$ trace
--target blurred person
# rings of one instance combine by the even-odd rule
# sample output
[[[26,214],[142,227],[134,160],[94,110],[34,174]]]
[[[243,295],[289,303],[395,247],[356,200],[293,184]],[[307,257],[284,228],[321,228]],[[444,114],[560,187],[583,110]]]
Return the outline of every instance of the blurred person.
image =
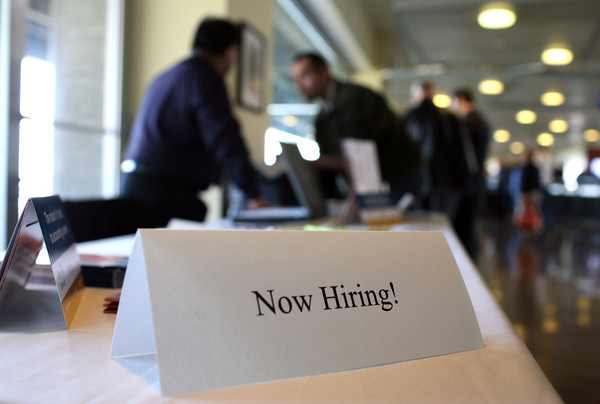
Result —
[[[587,167],[584,171],[578,175],[577,180],[578,185],[593,184],[600,184],[600,178],[592,171],[591,166],[589,163]]]
[[[588,163],[587,167],[583,172],[578,175],[577,180],[578,185],[587,184],[600,184],[600,178],[592,169],[592,163],[593,157],[589,155],[589,150],[588,153]],[[595,101],[596,108],[600,111],[600,92],[599,92]]]
[[[497,187],[489,193],[488,203],[492,212],[500,219],[512,218],[514,205],[514,199],[510,189],[510,181],[511,173],[513,170],[513,165],[509,163],[505,157],[499,156],[498,161],[500,168],[497,177]]]
[[[551,196],[548,191],[551,184],[555,182],[555,173],[554,160],[546,147],[541,146],[536,149],[533,155],[533,160],[539,171],[541,192],[540,195],[540,207],[544,226],[549,226],[553,218],[552,215]]]
[[[226,20],[209,18],[200,23],[194,38],[191,56],[172,67],[157,77],[150,86],[138,111],[132,129],[129,143],[124,153],[121,197],[138,203],[150,209],[158,222],[164,225],[172,216],[202,222],[208,209],[198,196],[199,192],[220,181],[223,169],[230,178],[246,195],[248,208],[255,208],[268,204],[260,194],[257,182],[257,173],[252,165],[237,121],[233,115],[224,80],[225,75],[236,61],[240,37],[239,27]]]
[[[481,113],[477,110],[475,100],[471,89],[462,88],[454,91],[452,105],[455,112],[459,118],[460,124],[458,132],[465,158],[466,171],[464,181],[464,191],[459,203],[457,214],[454,221],[454,227],[457,234],[472,259],[475,260],[477,256],[478,246],[476,230],[478,216],[485,191],[485,168],[484,164],[487,156],[490,136],[489,125]]]
[[[417,146],[406,132],[403,122],[389,107],[382,96],[364,87],[334,79],[331,75],[325,60],[319,55],[314,53],[301,53],[294,57],[291,67],[291,73],[296,85],[305,98],[312,100],[319,99],[323,100],[323,106],[315,121],[316,139],[322,155],[315,164],[320,170],[325,190],[330,197],[343,197],[344,192],[336,183],[336,175],[346,172],[341,150],[341,139],[346,138],[369,139],[376,142],[382,177],[389,185],[392,197],[397,201],[406,191],[416,195],[421,187],[420,162],[420,154]]]
[[[542,186],[540,176],[540,171],[534,162],[533,158],[534,154],[532,149],[527,149],[525,156],[525,163],[522,168],[520,186],[521,197],[520,204],[515,220],[516,224],[520,229],[538,231],[542,229],[543,224],[540,211],[541,193]]]
[[[458,129],[458,122],[454,115],[437,107],[433,102],[435,88],[430,81],[412,83],[410,90],[411,102],[413,106],[405,115],[405,120],[408,132],[419,146],[423,160],[425,184],[422,191],[423,206],[428,209],[445,212],[451,220],[454,218],[459,200],[459,171],[456,164],[460,164],[461,154],[456,152],[455,147],[456,133]]]
[[[541,147],[541,146],[535,150],[533,154],[533,160],[536,166],[538,167],[540,175],[540,182],[542,189],[546,188],[554,182],[555,180],[554,176],[555,172],[554,162],[552,156],[548,151],[546,147]]]

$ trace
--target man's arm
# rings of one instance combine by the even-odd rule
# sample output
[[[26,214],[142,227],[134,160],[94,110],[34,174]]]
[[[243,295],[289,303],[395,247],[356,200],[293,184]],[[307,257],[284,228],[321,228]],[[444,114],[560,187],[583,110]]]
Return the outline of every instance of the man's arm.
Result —
[[[251,163],[245,143],[240,131],[240,127],[232,112],[223,80],[211,80],[210,78],[199,83],[197,104],[195,108],[196,119],[205,144],[218,164],[227,172],[232,180],[244,193],[249,200],[260,199],[260,194],[257,183],[255,170]]]

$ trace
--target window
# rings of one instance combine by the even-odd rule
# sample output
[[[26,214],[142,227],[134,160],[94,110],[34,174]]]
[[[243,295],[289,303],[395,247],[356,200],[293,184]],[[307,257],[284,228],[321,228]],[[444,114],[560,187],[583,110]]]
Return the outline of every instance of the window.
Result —
[[[7,21],[7,13],[12,15],[10,40],[3,42],[3,53],[13,54],[13,60],[21,60],[20,66],[12,65],[8,81],[19,86],[18,96],[9,100],[9,109],[19,111],[21,116],[14,114],[0,128],[18,128],[0,131],[0,139],[10,149],[8,166],[0,174],[9,185],[0,189],[0,220],[1,232],[11,233],[15,221],[28,198],[56,194],[65,199],[83,199],[115,196],[118,191],[120,148],[123,1],[117,0],[95,1],[63,0],[2,0],[2,25]],[[7,92],[8,86],[0,86],[0,91]],[[8,64],[3,57],[2,66],[6,69]],[[17,171],[14,179],[7,173]],[[5,245],[7,241],[0,236],[1,245]],[[9,99],[4,92],[0,99]]]
[[[321,54],[329,63],[332,70],[341,73],[338,59],[335,52],[330,46],[327,41],[314,27],[312,23],[303,10],[295,2],[288,0],[277,0],[276,5],[274,23],[274,55],[272,101],[268,109],[271,127],[265,135],[265,164],[270,165],[275,164],[277,155],[282,152],[278,141],[289,142],[297,142],[305,158],[311,160],[317,159],[319,155],[318,145],[314,142],[314,119],[320,108],[317,103],[307,103],[296,89],[289,72],[291,62],[295,54],[300,52],[313,51]]]

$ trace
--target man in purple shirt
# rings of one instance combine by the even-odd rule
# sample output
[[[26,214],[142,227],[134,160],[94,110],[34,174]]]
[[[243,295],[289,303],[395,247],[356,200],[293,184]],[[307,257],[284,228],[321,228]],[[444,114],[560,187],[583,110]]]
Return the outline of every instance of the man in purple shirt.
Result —
[[[223,77],[235,62],[240,39],[239,27],[227,21],[218,19],[206,19],[200,24],[194,39],[192,55],[157,77],[148,90],[134,121],[129,143],[124,154],[121,197],[143,205],[152,211],[159,222],[165,222],[172,217],[200,221],[204,219],[206,207],[198,197],[198,192],[220,182],[223,170],[246,196],[248,209],[266,205],[266,201],[260,196],[255,170],[250,161],[239,125],[232,112]]]

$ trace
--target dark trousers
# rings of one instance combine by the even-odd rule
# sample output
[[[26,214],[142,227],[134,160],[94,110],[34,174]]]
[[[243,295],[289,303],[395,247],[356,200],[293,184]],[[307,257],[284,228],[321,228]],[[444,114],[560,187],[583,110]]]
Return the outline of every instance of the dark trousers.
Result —
[[[479,199],[477,195],[467,193],[460,200],[453,222],[453,226],[456,233],[472,260],[475,261],[477,257],[478,249],[478,242],[476,228],[479,206]]]
[[[405,193],[410,193],[420,202],[422,201],[423,185],[425,180],[425,176],[422,170],[416,169],[402,176],[391,185],[390,193],[395,202],[399,201]]]
[[[132,172],[123,174],[121,185],[121,198],[133,201],[145,207],[150,214],[147,221],[157,227],[165,226],[170,218],[178,218],[196,221],[203,221],[207,210],[206,206],[198,197],[199,190],[194,187],[179,183],[173,179],[144,173]]]
[[[120,198],[107,199],[65,200],[64,205],[71,227],[76,242],[81,242],[134,233],[140,228],[149,228],[163,226],[164,219],[157,221],[154,215],[143,206],[138,204],[133,201]]]

